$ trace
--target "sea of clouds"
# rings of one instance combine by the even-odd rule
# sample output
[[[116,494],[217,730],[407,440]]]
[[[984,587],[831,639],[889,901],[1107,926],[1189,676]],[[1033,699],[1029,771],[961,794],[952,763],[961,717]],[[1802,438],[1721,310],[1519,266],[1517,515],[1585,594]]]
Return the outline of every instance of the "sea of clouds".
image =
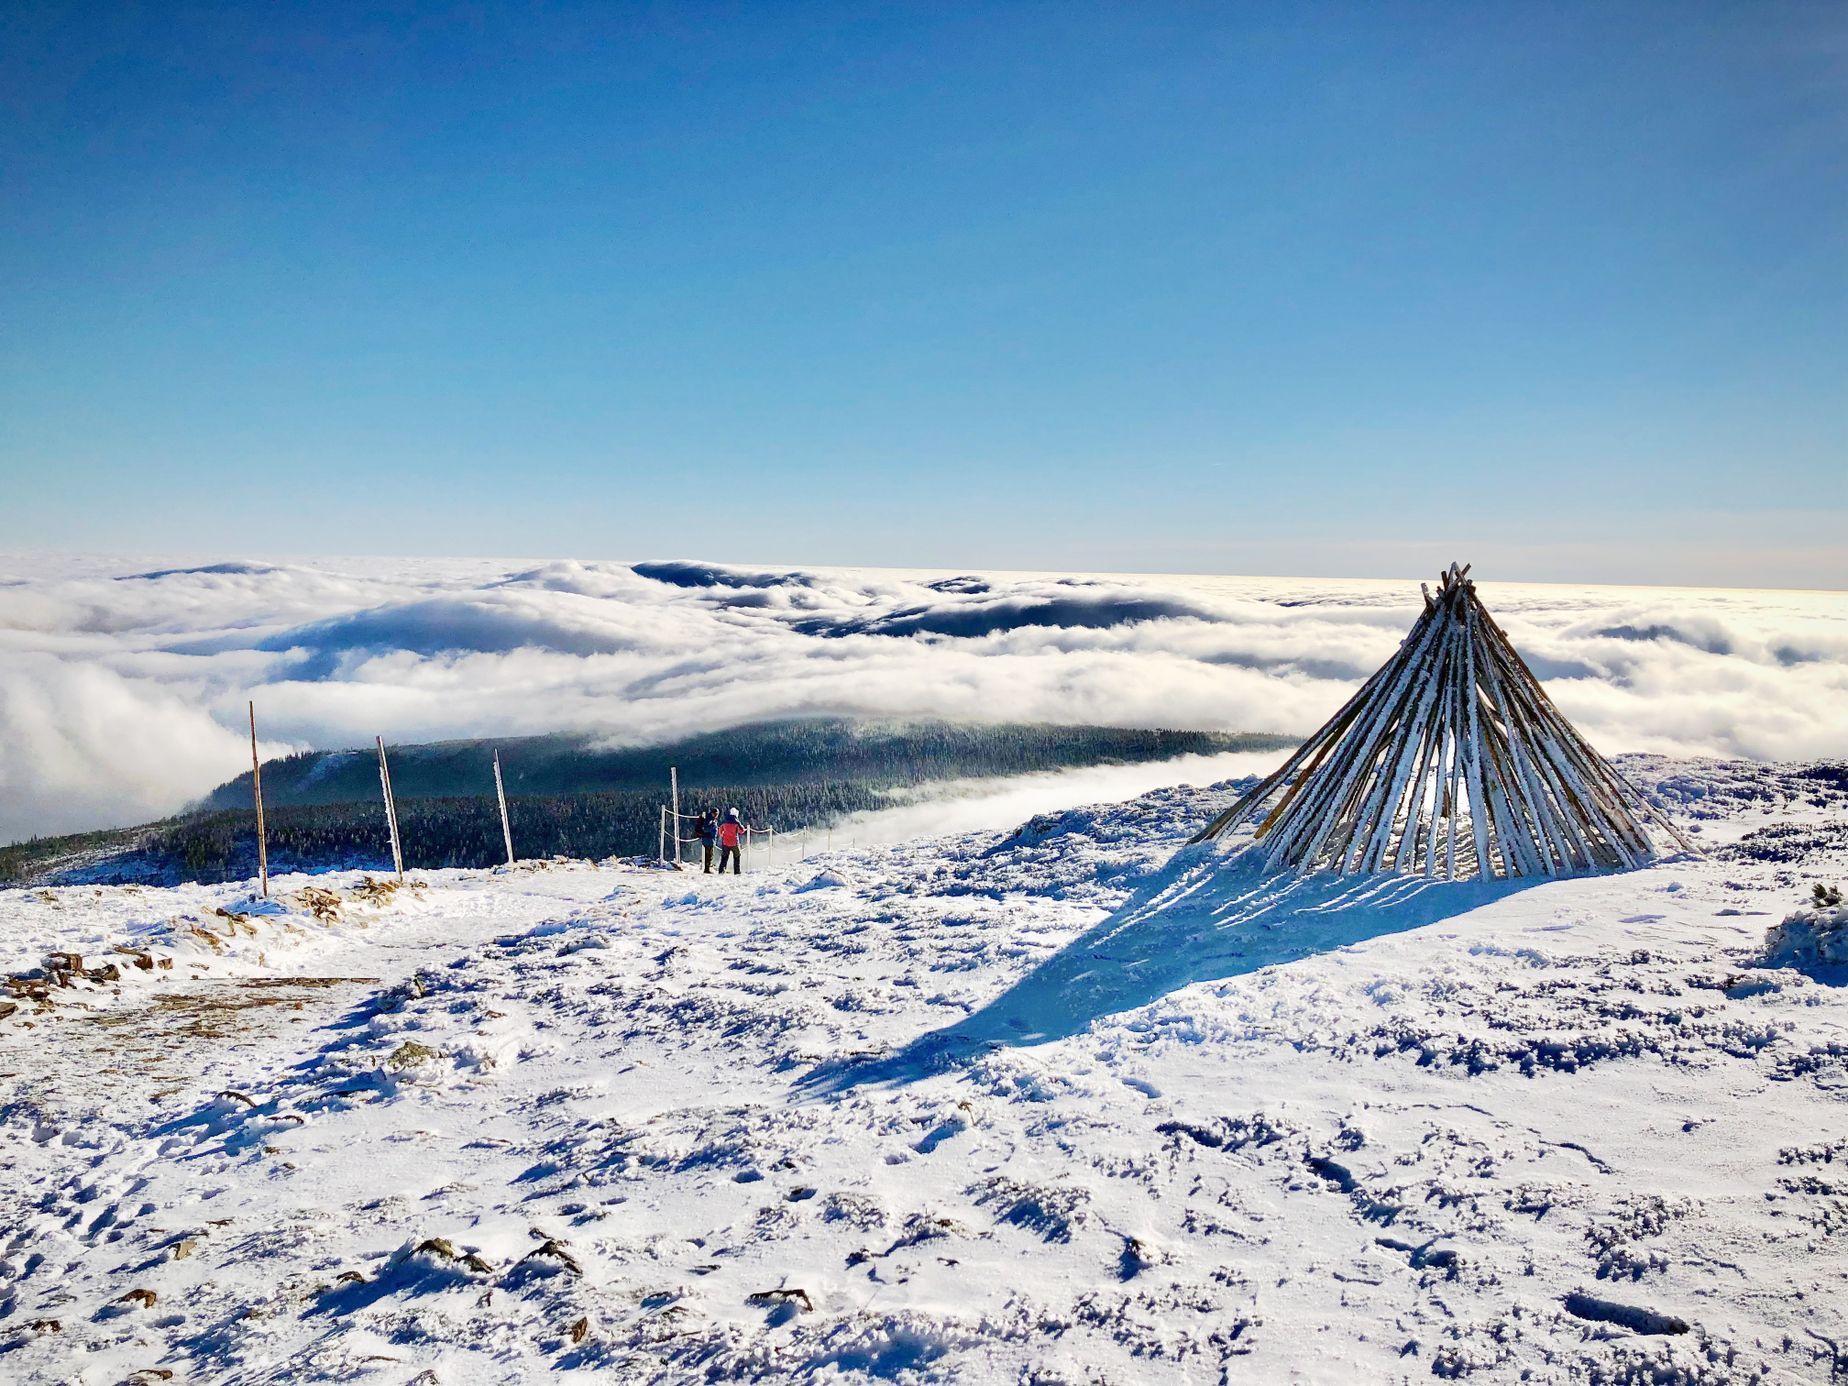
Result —
[[[506,564],[475,560],[347,560],[153,565],[0,554],[0,840],[142,821],[180,808],[249,763],[246,699],[256,700],[263,753],[469,736],[581,730],[641,743],[782,715],[822,712],[1308,733],[1392,652],[1421,607],[1416,581],[927,573],[871,569],[757,570],[695,562]],[[1600,749],[1794,760],[1848,754],[1848,593],[1503,585],[1482,577],[1481,594],[1564,710]]]

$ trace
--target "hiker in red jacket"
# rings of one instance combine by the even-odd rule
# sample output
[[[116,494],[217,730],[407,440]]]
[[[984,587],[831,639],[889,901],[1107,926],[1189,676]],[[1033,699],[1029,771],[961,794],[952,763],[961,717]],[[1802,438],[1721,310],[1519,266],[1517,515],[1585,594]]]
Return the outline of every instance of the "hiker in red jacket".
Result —
[[[724,874],[728,860],[732,864],[733,874],[742,874],[740,849],[744,839],[745,829],[740,821],[737,808],[732,808],[727,811],[717,830],[720,847],[718,874]]]

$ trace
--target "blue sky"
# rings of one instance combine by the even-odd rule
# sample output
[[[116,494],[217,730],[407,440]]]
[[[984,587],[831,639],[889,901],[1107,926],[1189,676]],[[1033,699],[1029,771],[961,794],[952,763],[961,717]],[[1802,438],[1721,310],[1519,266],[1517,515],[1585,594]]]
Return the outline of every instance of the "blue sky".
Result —
[[[1839,9],[1790,5],[787,5],[19,6],[0,16],[0,547],[224,553],[425,553],[1400,576],[1463,557],[1503,577],[1843,587],[1848,561],[1848,23]]]

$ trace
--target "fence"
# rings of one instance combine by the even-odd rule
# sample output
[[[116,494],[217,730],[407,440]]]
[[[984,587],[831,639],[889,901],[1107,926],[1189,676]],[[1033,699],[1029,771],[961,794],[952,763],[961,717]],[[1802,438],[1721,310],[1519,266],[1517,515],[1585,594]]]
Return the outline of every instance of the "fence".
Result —
[[[672,804],[663,804],[661,808],[660,859],[663,863],[672,862],[677,868],[685,863],[685,848],[690,845],[703,845],[705,840],[696,831],[690,836],[682,834],[682,824],[698,824],[704,815],[682,813]],[[744,871],[769,869],[775,862],[777,828],[741,824],[743,840],[740,850],[740,863]],[[667,852],[670,835],[674,845],[672,856]],[[807,852],[799,850],[796,860],[806,859]],[[756,855],[760,849],[763,854],[761,859]],[[757,839],[762,839],[761,850]]]
[[[701,815],[681,813],[677,767],[670,767],[670,802],[660,805],[658,856],[664,864],[671,860],[677,869],[685,863],[685,846],[702,842],[696,831],[689,835],[686,827],[699,823]],[[386,829],[394,870],[402,880],[404,851],[385,743],[382,736],[375,738]],[[776,864],[778,831],[774,826],[744,825],[739,864],[746,871],[769,870]],[[259,872],[264,893],[268,894],[267,826],[262,795],[262,780],[254,702],[249,709],[253,769],[252,786],[255,799]],[[517,863],[499,752],[494,750],[490,763],[492,785],[508,869]],[[813,830],[804,830],[796,842],[794,861],[807,859],[813,849]],[[834,847],[832,826],[825,828],[827,849]]]

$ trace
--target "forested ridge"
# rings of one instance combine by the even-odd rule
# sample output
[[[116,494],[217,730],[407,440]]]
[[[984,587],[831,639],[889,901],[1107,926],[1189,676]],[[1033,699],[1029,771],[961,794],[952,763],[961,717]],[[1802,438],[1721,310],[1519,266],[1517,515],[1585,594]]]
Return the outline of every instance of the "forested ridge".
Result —
[[[516,852],[521,858],[653,855],[671,766],[679,770],[683,809],[738,806],[748,821],[786,834],[827,825],[851,813],[890,806],[896,791],[947,779],[977,778],[1284,746],[1285,737],[1030,724],[864,723],[818,718],[774,722],[700,735],[664,747],[600,749],[580,737],[552,736],[388,747],[406,867],[425,868],[493,866],[505,857],[493,791],[491,752],[500,750]],[[255,819],[247,774],[215,790],[197,811],[147,826],[0,847],[0,881],[35,881],[79,859],[86,879],[215,881],[247,878],[257,873]],[[266,762],[263,777],[270,867],[275,872],[343,866],[386,869],[391,861],[375,751],[309,752]]]
[[[509,795],[569,794],[655,788],[666,784],[669,766],[677,766],[683,783],[719,786],[766,786],[808,781],[841,781],[894,785],[949,778],[998,776],[1112,762],[1135,763],[1183,754],[1282,747],[1295,743],[1278,737],[1090,726],[870,721],[816,717],[763,722],[646,747],[611,746],[583,734],[388,745],[394,793],[400,801],[492,793],[491,756],[498,749]],[[325,804],[376,799],[379,789],[376,750],[309,751],[267,762],[262,769],[266,805]],[[245,808],[253,801],[248,771],[214,790],[198,807],[209,809]]]
[[[562,856],[585,858],[654,854],[657,849],[662,791],[629,790],[587,794],[518,796],[509,798],[509,817],[517,854],[523,858]],[[333,865],[390,869],[389,836],[381,803],[266,807],[269,861],[272,872],[316,869]],[[413,799],[398,802],[398,816],[406,868],[483,867],[504,862],[505,854],[496,804],[492,796]],[[257,872],[253,810],[219,810],[158,825],[142,842],[141,853],[161,874],[191,880],[243,879]],[[739,806],[748,822],[785,831],[829,822],[849,813],[886,805],[889,795],[858,781],[826,781],[767,787],[727,786],[687,791],[682,805]]]

